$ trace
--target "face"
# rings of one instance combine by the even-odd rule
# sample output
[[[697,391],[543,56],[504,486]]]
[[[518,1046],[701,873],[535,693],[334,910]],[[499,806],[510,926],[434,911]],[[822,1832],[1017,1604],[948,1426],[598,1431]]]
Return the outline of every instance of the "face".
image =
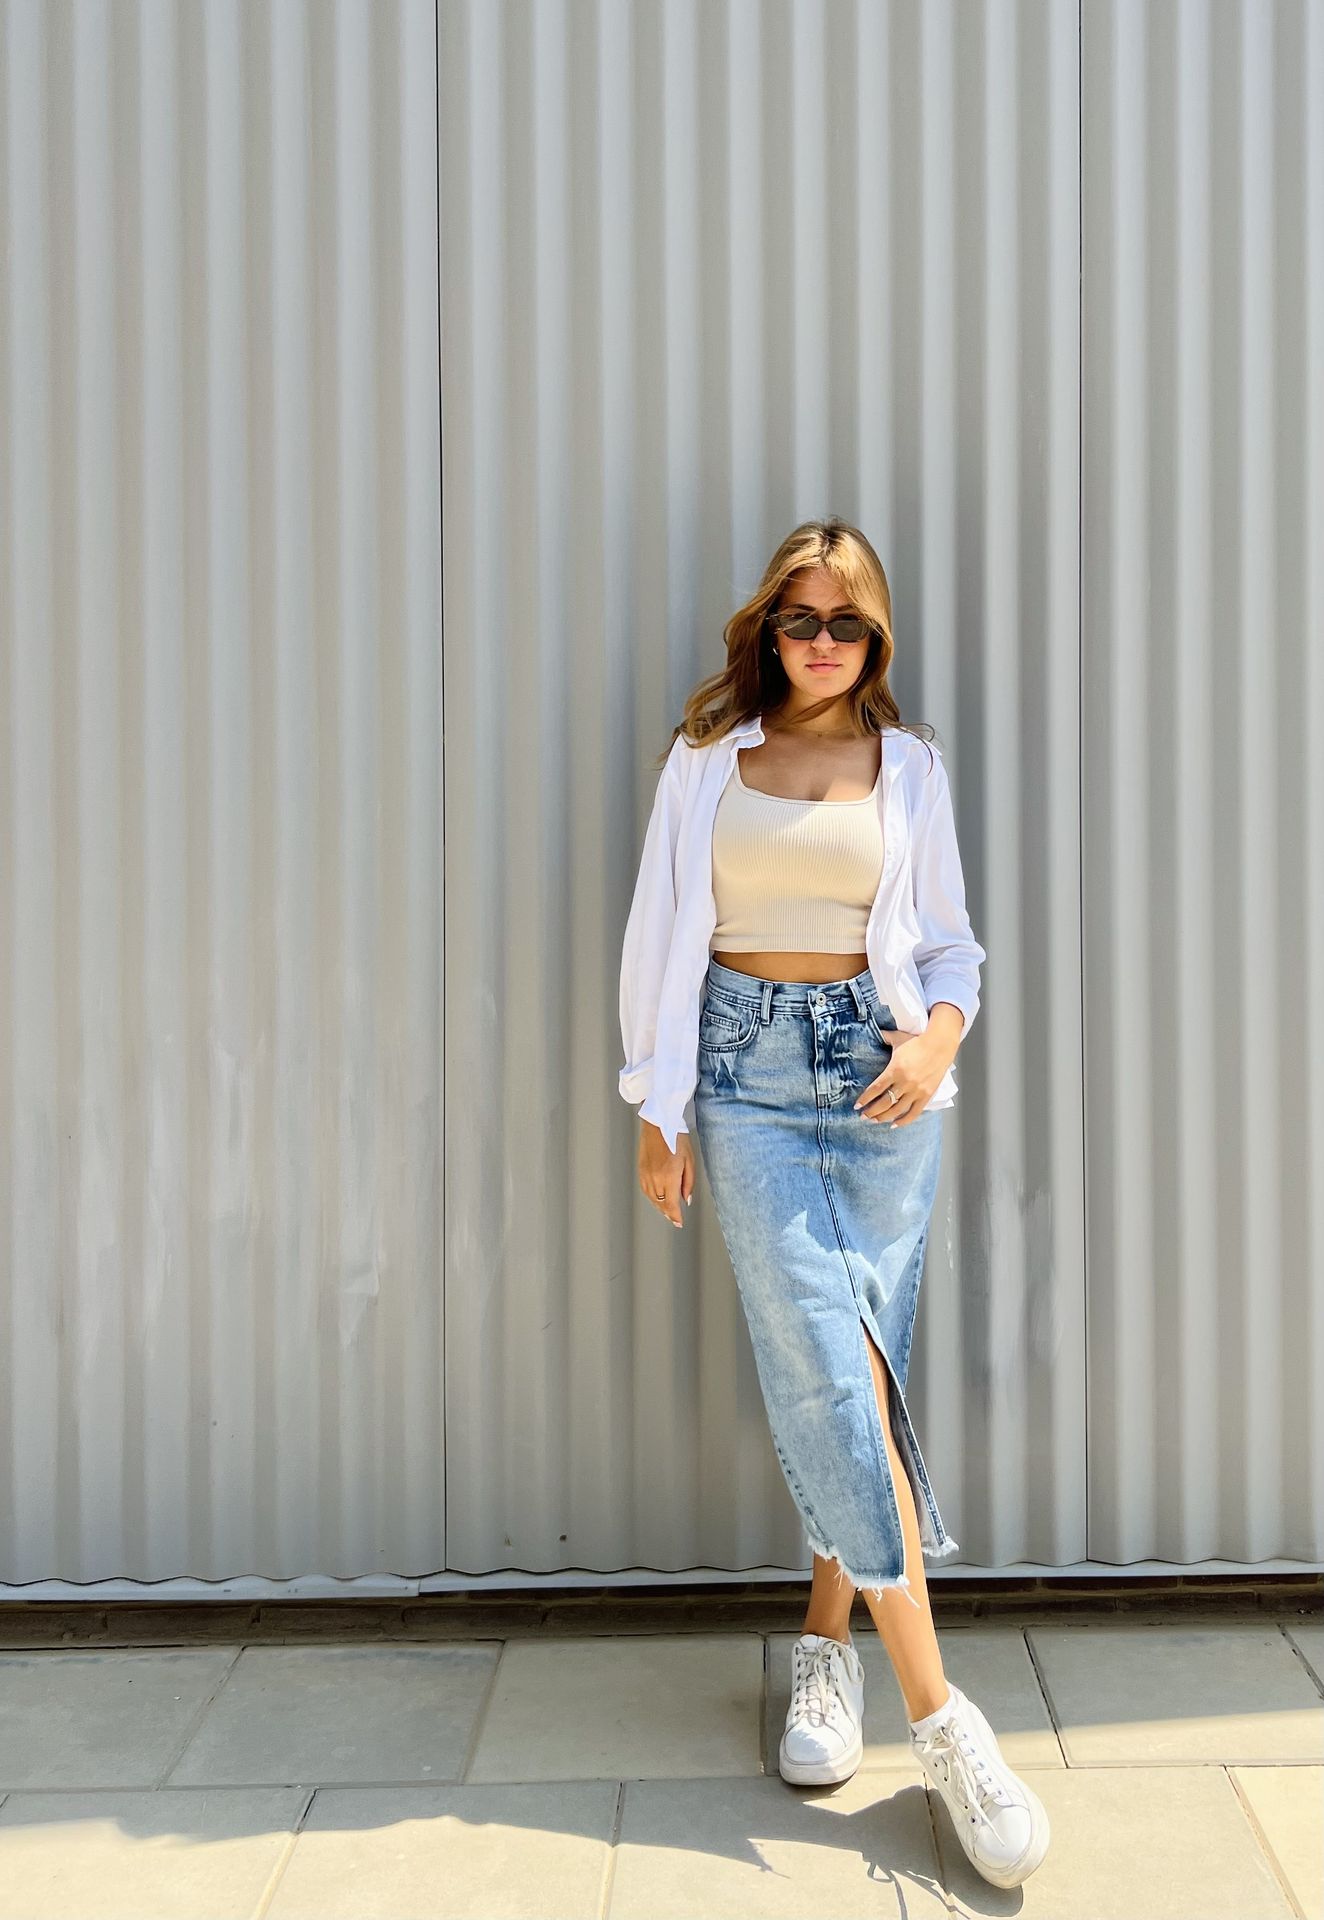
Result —
[[[845,692],[860,677],[870,653],[870,633],[855,641],[840,642],[823,626],[813,637],[799,640],[773,627],[772,638],[795,695],[816,702]],[[786,583],[779,600],[777,612],[810,612],[825,621],[838,615],[855,615],[857,611],[844,596],[837,580],[828,570],[820,567],[797,574]]]

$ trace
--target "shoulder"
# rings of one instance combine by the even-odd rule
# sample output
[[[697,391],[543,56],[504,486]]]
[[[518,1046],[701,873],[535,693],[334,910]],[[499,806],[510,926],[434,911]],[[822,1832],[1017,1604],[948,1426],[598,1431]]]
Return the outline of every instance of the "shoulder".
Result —
[[[937,741],[902,732],[896,738],[899,752],[904,756],[900,764],[900,779],[907,797],[911,820],[916,826],[932,817],[935,808],[940,808],[950,792],[947,772],[942,751]]]
[[[887,736],[899,758],[899,765],[908,782],[918,790],[921,784],[936,777],[940,780],[945,777],[942,753],[936,740],[927,740],[904,729],[892,729]]]
[[[664,771],[683,788],[688,784],[694,772],[703,765],[724,745],[726,736],[719,739],[707,740],[697,744],[689,741],[683,733],[677,736],[670,750]]]
[[[671,747],[663,771],[663,777],[683,791],[688,782],[696,750],[683,734],[678,734]]]

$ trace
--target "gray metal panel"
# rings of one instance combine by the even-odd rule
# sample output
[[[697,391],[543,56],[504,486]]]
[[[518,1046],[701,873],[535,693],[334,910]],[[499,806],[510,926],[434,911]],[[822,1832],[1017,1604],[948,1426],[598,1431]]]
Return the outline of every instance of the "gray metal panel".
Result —
[[[287,0],[272,6],[8,2],[2,12],[5,138],[0,199],[4,548],[0,584],[0,1180],[4,1476],[0,1483],[0,1580],[428,1572],[444,1557],[440,1271],[439,435],[434,11],[430,0]]]
[[[1324,430],[1324,8],[1319,1],[1149,8],[1087,0],[1084,11],[1084,738],[1091,1558],[1185,1562],[1324,1557],[1324,1110]]]
[[[0,421],[0,1325],[0,1398],[10,1462],[0,1481],[0,1584],[144,1581],[407,1591],[473,1576],[805,1565],[706,1186],[678,1236],[637,1195],[634,1118],[617,1096],[616,961],[660,745],[775,540],[803,515],[836,509],[867,527],[893,577],[902,711],[935,722],[951,768],[974,927],[989,950],[982,1015],[962,1053],[910,1376],[917,1425],[964,1566],[1318,1562],[1324,1550],[1324,1264],[1320,1220],[1324,859],[1324,385],[1324,5],[1129,7],[1065,0],[763,6],[756,0],[536,0],[326,0],[259,6],[0,0]],[[448,736],[442,737],[439,516],[444,541]],[[445,431],[438,446],[438,214]]]
[[[445,590],[447,737],[447,1285],[448,1563],[459,1570],[804,1566],[807,1557],[769,1438],[739,1301],[705,1185],[679,1235],[645,1204],[635,1184],[636,1121],[617,1097],[616,965],[659,750],[691,684],[720,664],[722,624],[782,534],[803,515],[839,510],[870,531],[893,578],[902,710],[936,724],[952,773],[974,925],[991,949],[984,1014],[960,1059],[912,1368],[914,1406],[939,1498],[967,1563],[1078,1562],[1086,1549],[1078,760],[1078,67],[1075,5],[942,6],[550,5],[502,8],[450,0],[440,12]]]

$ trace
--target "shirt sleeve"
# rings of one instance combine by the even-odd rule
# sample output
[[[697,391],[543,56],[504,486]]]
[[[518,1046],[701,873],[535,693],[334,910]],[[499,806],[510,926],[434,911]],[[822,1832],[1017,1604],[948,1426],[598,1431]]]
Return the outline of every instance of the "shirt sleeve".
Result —
[[[635,1104],[646,1100],[652,1089],[658,1005],[676,916],[675,858],[682,798],[678,751],[682,743],[679,739],[659,777],[645,838],[623,940],[619,984],[619,1015],[625,1063],[619,1073],[619,1091],[624,1099]]]
[[[932,746],[933,763],[920,778],[920,796],[915,811],[912,830],[912,882],[921,938],[914,955],[928,1008],[943,1000],[957,1004],[964,1016],[963,1035],[970,1028],[980,1005],[980,969],[987,952],[974,937],[966,908],[963,872],[959,853],[948,777],[938,747]]]

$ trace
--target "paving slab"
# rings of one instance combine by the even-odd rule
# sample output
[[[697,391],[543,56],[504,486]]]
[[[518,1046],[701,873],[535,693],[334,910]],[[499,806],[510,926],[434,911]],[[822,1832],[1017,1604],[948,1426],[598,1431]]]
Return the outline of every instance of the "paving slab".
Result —
[[[1215,1763],[1242,1764],[1317,1761],[1324,1757],[1324,1700],[1277,1626],[1250,1621],[1214,1626],[1134,1623],[1030,1626],[1026,1632],[1070,1766]]]
[[[500,1654],[496,1643],[443,1645],[266,1646],[246,1647],[170,1774],[170,1784],[367,1784],[458,1779]]]
[[[194,1649],[41,1650],[0,1655],[0,1788],[151,1788],[160,1783],[198,1718],[241,1654],[237,1645]]]
[[[565,1779],[680,1778],[729,1774],[759,1775],[763,1652],[762,1636],[745,1633],[642,1635],[605,1639],[562,1638],[506,1644],[464,1779],[468,1782]]]
[[[1312,1669],[1315,1680],[1324,1688],[1324,1616],[1286,1623],[1284,1629]]]
[[[958,1913],[1017,1916],[1017,1920],[1293,1920],[1293,1911],[1248,1821],[1226,1772],[1220,1766],[1037,1769],[1027,1775],[1044,1804],[1053,1830],[1048,1854],[1038,1870],[1019,1889],[998,1890],[977,1874],[964,1855],[940,1793],[932,1792],[942,1872]]]
[[[940,1637],[945,1673],[982,1707],[1010,1764],[1018,1768],[1024,1765],[1066,1765],[1029,1653],[1023,1630],[1010,1624],[945,1630]],[[924,1777],[911,1751],[905,1705],[886,1649],[875,1629],[851,1633],[865,1673],[864,1769],[900,1770],[920,1780]],[[769,1662],[763,1767],[768,1774],[777,1774],[777,1753],[790,1701],[793,1647],[798,1635],[777,1633],[768,1635]]]
[[[606,1920],[804,1920],[811,1914],[845,1920],[930,1920],[947,1914],[924,1787],[908,1780],[858,1772],[850,1781],[829,1789],[795,1789],[779,1779],[722,1778],[680,1781],[628,1781],[625,1785],[620,1832]]]
[[[318,1790],[263,1920],[533,1920],[601,1920],[619,1790],[617,1782]]]
[[[120,1792],[19,1792],[8,1795],[0,1809],[0,1920],[185,1920],[251,1920],[289,1851],[298,1816],[310,1797],[305,1789],[192,1791],[168,1789]]]
[[[1324,1920],[1324,1766],[1242,1767],[1231,1770],[1231,1778],[1250,1810],[1252,1821],[1306,1920]]]

